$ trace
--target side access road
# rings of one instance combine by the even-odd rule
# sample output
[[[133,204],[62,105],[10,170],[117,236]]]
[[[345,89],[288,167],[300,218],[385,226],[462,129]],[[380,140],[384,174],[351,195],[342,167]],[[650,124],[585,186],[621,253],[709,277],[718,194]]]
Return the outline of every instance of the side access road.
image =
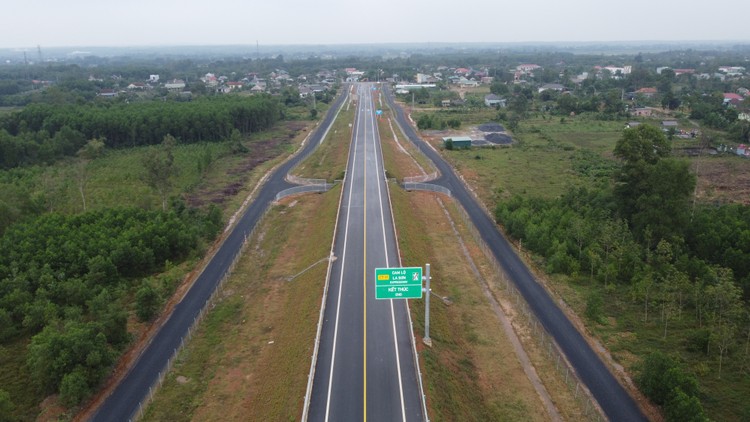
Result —
[[[387,86],[382,91],[403,132],[435,165],[441,174],[439,179],[429,182],[447,188],[466,210],[471,220],[497,260],[514,283],[547,331],[551,335],[574,368],[579,378],[592,393],[608,418],[613,421],[643,421],[647,420],[634,400],[622,386],[550,296],[543,286],[539,284],[525,264],[516,254],[505,237],[500,233],[494,221],[486,214],[454,172],[452,167],[433,149],[421,140],[407,119],[402,108],[395,104],[393,96]]]
[[[96,421],[128,421],[132,419],[147,396],[151,387],[165,368],[169,359],[180,346],[181,342],[235,259],[245,239],[251,232],[270,204],[274,201],[276,194],[295,185],[285,182],[286,174],[312,152],[320,143],[348,96],[350,86],[342,85],[342,92],[334,103],[321,123],[308,140],[301,152],[278,167],[260,189],[257,196],[244,213],[179,304],[175,306],[173,312],[154,336],[125,376],[110,395],[103,402],[91,420]]]

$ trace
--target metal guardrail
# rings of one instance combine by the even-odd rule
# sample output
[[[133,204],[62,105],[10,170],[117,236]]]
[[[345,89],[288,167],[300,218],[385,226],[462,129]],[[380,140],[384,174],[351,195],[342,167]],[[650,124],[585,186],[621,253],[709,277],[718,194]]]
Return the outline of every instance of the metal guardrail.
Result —
[[[291,173],[286,176],[287,180],[291,183],[302,185],[322,185],[327,183],[327,179],[316,179],[304,178],[293,175]]]
[[[283,190],[276,195],[275,200],[276,202],[283,198],[293,195],[301,193],[314,192],[325,192],[331,189],[335,185],[333,184],[323,183],[325,184],[313,185],[307,185],[297,186]]]
[[[453,196],[450,190],[442,186],[426,183],[420,183],[404,182],[402,186],[405,190],[410,191],[414,190],[429,191],[441,193],[449,196]]]

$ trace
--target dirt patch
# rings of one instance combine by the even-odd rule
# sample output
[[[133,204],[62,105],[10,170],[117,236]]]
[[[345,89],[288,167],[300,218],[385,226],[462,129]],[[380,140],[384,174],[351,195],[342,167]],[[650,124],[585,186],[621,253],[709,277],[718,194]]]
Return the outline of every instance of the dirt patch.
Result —
[[[693,168],[697,175],[697,188],[696,193],[697,199],[703,202],[738,203],[745,205],[750,205],[750,160],[742,159],[738,157],[701,157],[693,160]]]
[[[485,123],[487,124],[482,124],[478,126],[478,130],[485,132],[503,132],[506,130],[505,129],[501,124],[497,123]]]
[[[490,142],[494,144],[505,145],[509,145],[513,143],[512,139],[509,135],[501,133],[489,133],[485,135],[485,139]]]
[[[283,126],[283,133],[269,140],[257,141],[251,141],[249,147],[250,152],[235,166],[226,172],[232,181],[220,186],[204,186],[184,198],[190,207],[200,207],[210,203],[220,205],[224,204],[229,199],[237,195],[246,183],[251,172],[257,167],[279,155],[280,147],[295,138],[301,131],[306,130],[306,124],[299,122],[289,122]]]

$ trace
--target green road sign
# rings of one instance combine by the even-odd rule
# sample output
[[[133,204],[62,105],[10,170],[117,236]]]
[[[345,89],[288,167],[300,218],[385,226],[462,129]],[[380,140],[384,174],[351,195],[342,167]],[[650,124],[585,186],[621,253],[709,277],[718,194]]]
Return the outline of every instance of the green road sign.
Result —
[[[422,297],[422,267],[405,267],[401,268],[375,268],[376,299],[413,299]]]

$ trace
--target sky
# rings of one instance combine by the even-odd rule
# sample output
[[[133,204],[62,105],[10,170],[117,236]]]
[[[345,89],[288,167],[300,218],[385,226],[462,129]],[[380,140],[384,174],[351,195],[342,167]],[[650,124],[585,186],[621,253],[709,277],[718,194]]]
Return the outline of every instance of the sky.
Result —
[[[0,48],[18,48],[95,46],[240,45],[266,45],[457,42],[700,41],[731,41],[750,42],[750,0],[726,0],[716,3],[694,0],[629,0],[620,2],[595,0],[493,0],[466,1],[446,0],[381,0],[368,2],[337,0],[226,0],[219,2],[188,0],[131,0],[114,2],[110,0],[8,0],[0,9]]]

